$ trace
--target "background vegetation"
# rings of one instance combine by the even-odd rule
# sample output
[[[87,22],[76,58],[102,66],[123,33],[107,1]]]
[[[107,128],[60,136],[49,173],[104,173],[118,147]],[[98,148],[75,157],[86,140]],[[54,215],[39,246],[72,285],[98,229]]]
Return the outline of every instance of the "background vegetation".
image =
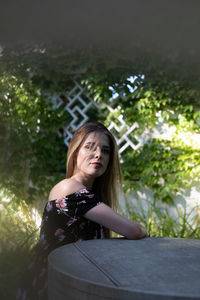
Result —
[[[33,247],[38,238],[38,229],[33,219],[33,208],[37,206],[41,215],[44,203],[47,199],[50,188],[57,182],[65,177],[65,163],[67,150],[62,137],[63,127],[70,122],[71,117],[64,109],[64,104],[57,108],[53,106],[51,99],[52,95],[61,94],[72,88],[74,79],[78,80],[87,87],[94,101],[102,105],[102,110],[90,110],[90,120],[98,120],[108,125],[111,120],[117,120],[118,116],[122,114],[128,125],[138,122],[138,129],[133,133],[140,137],[146,132],[151,137],[153,129],[159,122],[159,118],[165,123],[175,128],[172,138],[167,139],[161,138],[148,138],[148,142],[134,151],[126,150],[121,157],[121,161],[124,178],[124,191],[128,194],[132,189],[136,190],[140,189],[139,182],[152,190],[156,200],[167,204],[173,202],[174,195],[186,187],[190,188],[193,184],[199,181],[200,173],[200,145],[192,139],[193,134],[200,134],[200,91],[196,84],[178,78],[164,71],[154,70],[143,72],[136,71],[111,69],[105,73],[101,69],[95,70],[88,67],[85,73],[78,76],[78,71],[74,74],[65,74],[46,67],[42,70],[40,63],[38,68],[20,63],[13,66],[8,64],[0,76],[0,188],[1,192],[0,205],[0,249],[1,253],[0,266],[3,276],[0,280],[1,286],[1,299],[13,299],[13,294],[22,270],[32,254]],[[192,224],[188,222],[188,216],[185,211],[177,210],[179,219],[175,220],[169,217],[167,206],[163,209],[158,208],[155,203],[148,202],[148,214],[141,207],[137,209],[127,204],[126,216],[143,223],[148,229],[152,236],[159,236],[199,238],[199,211],[196,207],[196,216]],[[110,113],[105,109],[105,105],[111,105],[115,112]],[[72,64],[67,71],[74,69]]]
[[[119,80],[111,81],[105,77],[99,85],[94,79],[88,83],[90,89],[97,101],[101,102],[107,99],[106,103],[117,109],[108,115],[105,122],[107,126],[112,119],[116,121],[120,113],[130,126],[136,121],[139,127],[133,132],[139,137],[146,133],[149,137],[144,145],[134,152],[129,149],[122,154],[122,166],[125,183],[125,190],[139,188],[137,183],[140,182],[149,187],[154,191],[154,197],[165,202],[173,202],[173,196],[179,191],[187,186],[190,187],[194,182],[199,180],[200,170],[200,145],[197,141],[192,139],[193,134],[197,137],[200,132],[200,109],[199,105],[200,91],[191,86],[177,80],[169,78],[166,73],[159,72],[148,75],[136,75],[131,83],[129,78],[125,77]],[[153,129],[158,125],[160,118],[162,123],[174,128],[174,135],[163,138],[151,138]],[[115,100],[110,101],[113,94],[115,95]]]

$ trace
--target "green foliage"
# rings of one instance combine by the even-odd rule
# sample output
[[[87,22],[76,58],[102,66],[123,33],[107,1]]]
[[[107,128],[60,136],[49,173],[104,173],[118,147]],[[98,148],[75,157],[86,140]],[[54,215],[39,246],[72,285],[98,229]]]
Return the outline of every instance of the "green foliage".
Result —
[[[4,202],[0,198],[0,265],[1,272],[0,279],[0,299],[15,299],[16,288],[19,287],[19,284],[22,273],[25,268],[30,261],[33,253],[34,246],[38,239],[38,230],[32,218],[31,212],[31,208],[21,201],[20,205],[20,209],[14,202]]]
[[[122,153],[121,164],[125,181],[124,187],[126,191],[139,188],[138,183],[139,181],[153,190],[155,198],[170,203],[177,192],[183,188],[191,186],[191,184],[200,179],[200,142],[197,142],[197,136],[200,132],[200,90],[191,86],[186,82],[180,82],[170,77],[165,73],[159,71],[146,76],[139,74],[131,79],[126,75],[120,79],[115,76],[101,75],[94,77],[89,77],[85,81],[95,100],[100,103],[106,103],[112,106],[114,111],[109,113],[105,121],[106,126],[113,120],[117,125],[119,116],[122,115],[127,124],[131,125],[136,122],[138,125],[133,134],[128,136],[134,143],[138,143],[134,136],[135,135],[139,138],[145,138],[147,141],[144,145],[133,151],[129,149]],[[174,131],[168,137],[152,138],[154,128],[159,127],[161,123],[166,125]]]
[[[154,139],[150,144],[146,144],[137,151],[125,153],[125,157],[122,166],[124,171],[124,175],[126,190],[133,188],[133,184],[141,182],[153,190],[155,199],[161,200],[165,202],[172,202],[173,196],[179,191],[193,184],[199,178],[199,167],[200,163],[199,150],[193,149],[187,149],[190,147],[178,147],[178,144],[173,145],[173,141],[171,141],[160,139]]]
[[[147,230],[151,237],[160,237],[183,238],[188,238],[199,239],[200,233],[200,207],[198,206],[192,209],[188,213],[186,205],[184,208],[176,207],[176,212],[177,218],[170,216],[169,211],[169,206],[161,207],[160,205],[152,203],[149,201],[146,202],[147,206],[146,210],[142,207],[138,201],[137,205],[130,204],[126,200],[126,215],[133,221],[141,223]]]
[[[5,76],[0,77],[1,92],[0,113],[0,141],[1,145],[0,156],[0,181],[1,187],[7,188],[11,196],[16,195],[15,200],[25,200],[30,202],[39,197],[47,196],[48,190],[54,182],[64,176],[65,172],[66,147],[64,144],[63,139],[58,136],[58,130],[62,129],[63,125],[71,120],[70,115],[61,107],[54,110],[51,102],[44,92],[32,83],[27,72],[26,82],[21,79],[11,76]]]
[[[127,150],[121,155],[122,166],[125,182],[125,191],[134,188],[138,188],[138,181],[151,188],[154,192],[155,198],[170,203],[175,193],[182,188],[190,185],[200,177],[200,163],[199,154],[200,148],[191,137],[200,132],[200,110],[199,106],[200,90],[183,81],[178,81],[174,78],[170,78],[168,74],[160,71],[149,74],[138,74],[131,79],[127,73],[122,74],[112,71],[102,74],[95,74],[88,73],[82,83],[86,85],[91,95],[97,103],[103,105],[99,113],[94,109],[90,111],[90,120],[98,120],[104,122],[106,126],[113,120],[117,123],[121,114],[128,125],[132,125],[136,121],[138,126],[130,137],[134,143],[138,143],[134,136],[143,137],[145,132],[148,137],[148,142],[134,151]],[[39,197],[46,197],[50,187],[65,175],[65,165],[66,147],[57,132],[71,120],[69,114],[61,107],[54,110],[49,97],[44,92],[44,88],[49,89],[52,78],[48,80],[44,75],[26,69],[22,76],[17,77],[6,73],[1,76],[0,129],[1,147],[0,170],[0,178],[1,186],[10,190],[10,195],[15,195],[17,199],[25,199],[30,202]],[[154,128],[163,122],[173,129],[173,134],[167,138],[151,138]],[[60,78],[61,87],[54,86],[53,94],[62,91],[64,79]],[[113,112],[108,113],[105,108],[107,104],[112,106]],[[70,88],[74,82],[68,78],[65,83]],[[9,176],[6,175],[9,169]]]

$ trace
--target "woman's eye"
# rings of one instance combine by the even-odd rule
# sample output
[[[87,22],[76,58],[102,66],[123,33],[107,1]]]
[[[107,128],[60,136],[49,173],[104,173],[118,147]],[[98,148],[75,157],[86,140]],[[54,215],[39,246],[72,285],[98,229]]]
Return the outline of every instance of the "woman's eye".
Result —
[[[89,145],[85,145],[84,148],[89,149],[91,149],[91,146]]]
[[[103,153],[108,154],[110,154],[110,149],[103,149],[103,151],[102,149]]]
[[[94,147],[93,145],[87,144],[84,146],[84,148],[92,151]]]

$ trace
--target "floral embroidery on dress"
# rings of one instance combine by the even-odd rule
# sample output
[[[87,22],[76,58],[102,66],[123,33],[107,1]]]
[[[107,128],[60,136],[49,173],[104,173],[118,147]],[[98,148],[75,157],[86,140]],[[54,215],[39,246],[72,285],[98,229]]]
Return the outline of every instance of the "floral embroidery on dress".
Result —
[[[50,212],[53,206],[52,205],[51,201],[48,201],[46,208],[47,212]]]
[[[89,198],[93,198],[94,196],[94,194],[93,194],[89,191],[86,189],[82,189],[74,193],[76,196],[82,196],[80,195],[85,194],[85,196]]]
[[[75,218],[71,218],[67,223],[68,228],[70,226],[78,220]]]
[[[57,199],[56,199],[55,203],[56,201],[56,207],[59,208],[58,213],[62,212],[64,213],[68,211],[66,199],[68,198],[64,197],[63,198]]]
[[[90,194],[86,196],[89,198],[93,198],[94,196],[94,194]]]
[[[84,188],[75,193],[76,194],[81,194],[86,193],[86,194],[90,192],[86,189]]]
[[[65,237],[65,235],[63,234],[65,231],[63,229],[59,228],[55,231],[54,235],[58,238],[59,241],[63,241]]]
[[[82,201],[77,202],[77,205],[82,205],[80,204],[86,203],[86,200],[82,200]]]

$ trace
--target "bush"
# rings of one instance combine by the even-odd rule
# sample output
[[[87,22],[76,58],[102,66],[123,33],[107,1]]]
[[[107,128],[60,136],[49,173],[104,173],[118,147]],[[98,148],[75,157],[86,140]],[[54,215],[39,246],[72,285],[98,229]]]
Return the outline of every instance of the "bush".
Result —
[[[33,249],[38,239],[38,230],[34,222],[31,217],[30,209],[23,203],[18,207],[14,207],[9,203],[0,201],[0,238],[1,236],[0,245],[0,267],[1,271],[0,280],[0,299],[5,299],[7,300],[16,298],[15,297],[16,288],[19,286],[23,270],[27,265],[30,260],[33,253]]]

